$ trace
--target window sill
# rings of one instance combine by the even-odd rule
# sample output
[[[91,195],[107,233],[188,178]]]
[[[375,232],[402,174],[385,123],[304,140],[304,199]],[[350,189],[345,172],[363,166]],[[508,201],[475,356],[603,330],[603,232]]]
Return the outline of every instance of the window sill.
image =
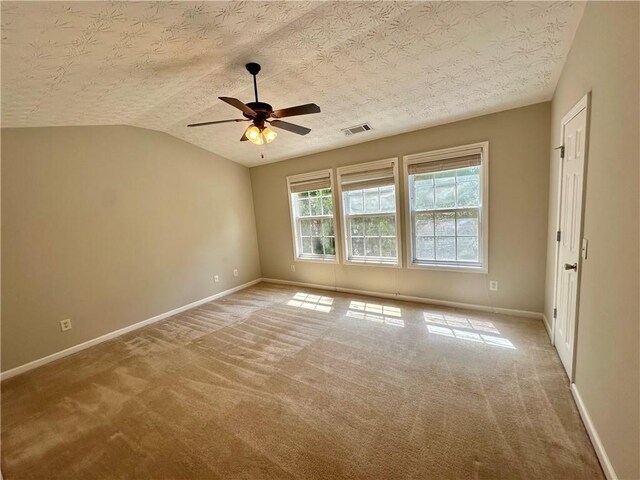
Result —
[[[393,268],[402,268],[402,265],[399,263],[394,263],[377,261],[369,260],[370,261],[364,260],[346,260],[343,262],[345,265],[366,266]]]
[[[408,264],[407,268],[412,269],[421,269],[439,271],[458,272],[473,273],[477,273],[488,274],[488,266],[486,265],[475,266],[463,265],[446,265],[440,264],[420,263],[412,262]]]
[[[323,263],[321,264],[335,264],[339,263],[337,257],[326,258],[318,257],[298,257],[293,260],[296,262]]]

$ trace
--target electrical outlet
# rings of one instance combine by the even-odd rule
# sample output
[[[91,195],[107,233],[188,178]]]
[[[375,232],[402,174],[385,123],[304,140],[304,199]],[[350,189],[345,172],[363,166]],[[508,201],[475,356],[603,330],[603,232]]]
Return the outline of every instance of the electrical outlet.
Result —
[[[219,277],[220,276],[216,275],[214,277],[214,282],[217,283],[219,282]]]
[[[64,319],[66,320],[62,320],[59,322],[60,324],[61,331],[66,331],[72,329],[72,326],[71,319]]]
[[[293,272],[295,272],[295,265],[293,264],[290,265],[290,270]]]
[[[238,277],[238,269],[234,269],[233,272],[234,277]]]
[[[489,283],[489,289],[492,291],[498,291],[498,281],[492,280]]]

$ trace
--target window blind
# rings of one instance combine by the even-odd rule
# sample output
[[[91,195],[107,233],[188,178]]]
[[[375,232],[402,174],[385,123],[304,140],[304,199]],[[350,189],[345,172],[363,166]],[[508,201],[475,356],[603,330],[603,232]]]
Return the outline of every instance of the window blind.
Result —
[[[432,160],[426,159],[423,161],[417,161],[407,166],[409,176],[410,175],[425,174],[470,167],[481,165],[481,151],[479,151],[473,153],[465,152],[465,154],[437,160]]]
[[[313,178],[309,178],[298,180],[291,178],[289,184],[291,193],[297,193],[316,190],[330,188],[331,184],[330,177],[328,172],[327,172]]]
[[[362,171],[349,174],[343,174],[341,177],[341,185],[343,191],[348,191],[364,189],[391,185],[395,185],[394,170],[392,166],[380,168],[374,170]]]

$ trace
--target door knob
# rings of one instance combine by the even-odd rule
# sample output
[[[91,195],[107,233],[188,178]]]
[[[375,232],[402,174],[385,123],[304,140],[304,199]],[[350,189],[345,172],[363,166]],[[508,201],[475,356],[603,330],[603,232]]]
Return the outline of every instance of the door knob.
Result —
[[[564,269],[567,270],[572,270],[577,271],[577,263],[573,263],[575,264],[564,264]]]

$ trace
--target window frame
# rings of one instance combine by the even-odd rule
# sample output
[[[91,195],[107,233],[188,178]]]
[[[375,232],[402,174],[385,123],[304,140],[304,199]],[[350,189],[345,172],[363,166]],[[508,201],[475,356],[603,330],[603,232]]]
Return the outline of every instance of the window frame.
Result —
[[[307,262],[327,264],[338,264],[340,256],[338,236],[339,232],[336,220],[336,193],[333,173],[333,169],[325,169],[317,171],[287,176],[286,181],[286,185],[289,208],[289,213],[291,228],[291,237],[294,262]],[[332,203],[332,214],[336,254],[332,257],[325,255],[302,254],[302,245],[300,245],[298,240],[302,238],[298,233],[299,218],[322,218],[325,216],[298,217],[296,208],[292,200],[291,184],[302,181],[309,181],[324,177],[328,174],[330,183]]]
[[[399,186],[399,179],[398,170],[399,156],[390,158],[352,165],[337,168],[337,193],[339,201],[340,218],[341,250],[344,253],[342,257],[342,264],[346,265],[369,266],[376,266],[390,268],[403,268],[402,243],[402,229],[401,206],[400,202],[401,194]],[[343,175],[380,169],[385,167],[392,166],[394,178],[395,198],[395,215],[396,245],[397,259],[395,263],[390,262],[366,260],[353,260],[349,258],[349,245],[350,231],[347,227],[347,214],[344,199],[341,180]],[[380,214],[364,214],[361,216],[373,216],[389,214],[391,212],[387,212]]]
[[[423,269],[439,271],[481,273],[486,274],[489,270],[489,141],[476,143],[403,156],[403,178],[407,243],[406,241],[407,257],[407,269]],[[471,150],[481,149],[480,180],[480,188],[481,202],[479,220],[479,254],[482,258],[479,266],[438,263],[437,261],[416,261],[414,255],[415,238],[414,233],[414,218],[416,211],[412,208],[410,183],[408,170],[410,165],[427,161],[437,161],[451,158]]]

